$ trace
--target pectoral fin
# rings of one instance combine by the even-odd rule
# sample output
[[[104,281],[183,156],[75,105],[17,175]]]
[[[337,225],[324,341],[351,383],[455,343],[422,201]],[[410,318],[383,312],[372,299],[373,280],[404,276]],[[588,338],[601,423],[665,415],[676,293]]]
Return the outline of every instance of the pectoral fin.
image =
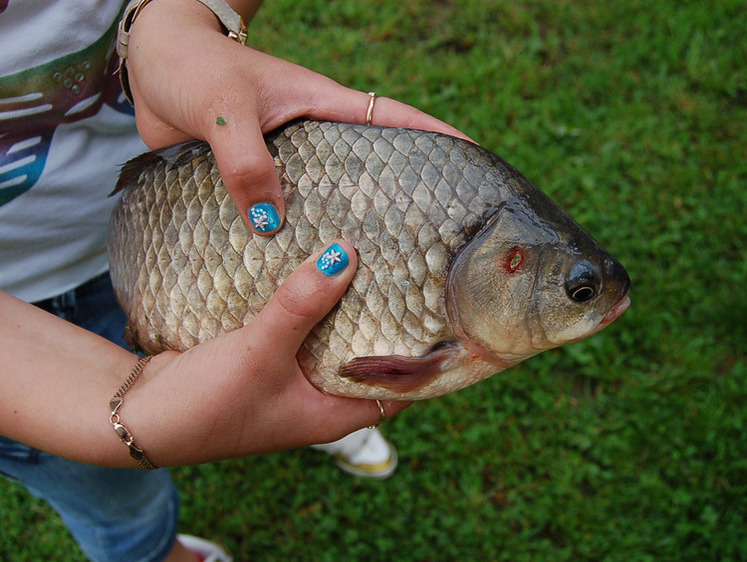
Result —
[[[363,384],[387,389],[396,392],[402,393],[414,391],[423,387],[435,380],[443,371],[443,364],[453,356],[455,346],[446,344],[421,357],[409,357],[397,355],[387,356],[372,356],[355,358],[340,367],[339,375],[355,382]]]

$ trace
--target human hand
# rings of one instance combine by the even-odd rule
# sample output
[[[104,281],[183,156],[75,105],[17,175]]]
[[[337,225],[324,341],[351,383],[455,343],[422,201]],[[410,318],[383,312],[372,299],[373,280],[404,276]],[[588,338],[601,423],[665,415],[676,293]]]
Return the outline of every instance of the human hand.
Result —
[[[181,0],[159,0],[146,5],[131,29],[128,65],[131,89],[134,97],[138,130],[152,150],[194,138],[205,140],[211,145],[224,182],[240,214],[249,227],[260,234],[271,234],[283,223],[284,205],[279,181],[272,158],[266,149],[262,135],[297,117],[356,123],[365,123],[369,97],[366,93],[347,88],[322,75],[239,44],[224,35],[215,16],[203,4]],[[388,98],[377,98],[372,118],[372,124],[431,130],[469,139],[456,129],[412,107]],[[257,203],[271,203],[278,212],[278,220],[258,231],[249,219],[248,210]]]
[[[348,256],[349,265],[333,276],[321,272],[316,265],[320,252],[299,266],[281,286],[256,318],[243,328],[223,335],[181,353],[165,352],[155,356],[125,398],[123,418],[152,462],[160,466],[200,463],[233,457],[271,452],[311,444],[333,441],[355,430],[380,421],[380,410],[375,401],[339,397],[323,394],[310,385],[297,363],[296,355],[307,334],[331,309],[345,291],[355,272],[357,261],[354,249],[346,242],[336,241]],[[388,417],[404,409],[409,402],[383,402]]]

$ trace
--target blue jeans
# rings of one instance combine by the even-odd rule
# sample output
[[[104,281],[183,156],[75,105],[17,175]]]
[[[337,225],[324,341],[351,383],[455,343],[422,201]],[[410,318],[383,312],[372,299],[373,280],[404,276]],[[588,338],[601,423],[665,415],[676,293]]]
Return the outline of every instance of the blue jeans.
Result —
[[[47,501],[59,513],[86,555],[93,560],[130,562],[162,560],[172,548],[176,537],[178,514],[178,496],[166,469],[151,471],[108,468],[88,465],[55,456],[0,436],[0,471],[10,478],[19,481],[34,495]],[[116,301],[107,272],[72,291],[36,304],[42,308],[125,347],[123,336],[126,317]]]

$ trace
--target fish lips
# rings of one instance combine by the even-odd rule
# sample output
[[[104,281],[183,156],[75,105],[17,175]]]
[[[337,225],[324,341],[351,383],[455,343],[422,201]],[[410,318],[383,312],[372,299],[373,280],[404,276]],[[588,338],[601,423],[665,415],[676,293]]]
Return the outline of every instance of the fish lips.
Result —
[[[610,324],[624,313],[631,304],[631,300],[627,291],[620,300],[614,305],[612,307],[603,318],[597,328],[596,332],[600,331]]]
[[[618,301],[614,304],[603,318],[600,323],[597,331],[599,331],[607,326],[622,315],[627,309],[631,303],[629,292],[631,284],[631,280],[629,275],[625,268],[618,262],[614,258],[610,258],[607,263],[608,269],[608,274],[611,279],[617,279],[621,286],[621,296]]]
[[[600,246],[600,252],[607,255],[601,259],[604,278],[607,279],[608,291],[615,292],[620,295],[618,299],[607,312],[601,320],[597,327],[590,335],[596,334],[622,315],[632,303],[629,294],[631,283],[631,279],[625,267],[613,257],[609,255]]]

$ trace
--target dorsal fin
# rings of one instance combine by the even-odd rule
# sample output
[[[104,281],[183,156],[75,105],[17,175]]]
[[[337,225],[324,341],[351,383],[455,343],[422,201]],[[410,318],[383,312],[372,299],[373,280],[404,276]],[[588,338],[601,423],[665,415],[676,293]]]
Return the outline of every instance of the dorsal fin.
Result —
[[[144,168],[152,166],[163,160],[171,166],[179,166],[196,157],[208,152],[210,148],[207,142],[199,140],[192,140],[158,150],[144,153],[130,160],[122,166],[119,177],[114,189],[109,195],[114,195],[124,190],[129,186],[137,184],[140,174]]]

